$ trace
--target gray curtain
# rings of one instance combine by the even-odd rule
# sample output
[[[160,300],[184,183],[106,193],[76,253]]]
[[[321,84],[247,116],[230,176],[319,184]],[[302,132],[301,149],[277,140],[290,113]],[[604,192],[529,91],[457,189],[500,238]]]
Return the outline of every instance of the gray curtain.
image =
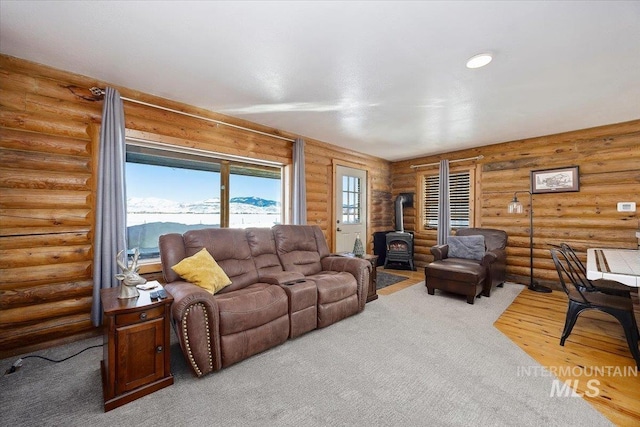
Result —
[[[439,181],[438,206],[438,223],[437,244],[442,245],[447,244],[451,229],[450,206],[449,181],[449,160],[440,160]]]
[[[307,221],[306,188],[305,173],[305,145],[303,139],[299,138],[295,140],[293,147],[293,174],[292,219],[292,224],[304,225]]]
[[[114,276],[119,273],[116,258],[118,252],[127,249],[125,174],[126,151],[125,146],[125,125],[123,104],[118,91],[111,88],[106,88],[102,116],[102,121],[100,135],[99,156],[97,173],[98,179],[96,201],[96,216],[94,246],[93,273],[93,298],[91,318],[94,325],[100,326],[102,318],[102,313],[100,297],[100,289],[117,286],[118,282]]]

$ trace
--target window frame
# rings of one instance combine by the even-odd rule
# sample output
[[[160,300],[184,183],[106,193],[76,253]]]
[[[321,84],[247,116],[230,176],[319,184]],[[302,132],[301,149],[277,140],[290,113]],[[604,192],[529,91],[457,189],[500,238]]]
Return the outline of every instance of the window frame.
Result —
[[[419,188],[417,227],[419,231],[437,233],[437,227],[426,227],[426,205],[425,194],[426,178],[435,176],[438,177],[440,171],[431,169],[416,173],[416,188]],[[475,227],[476,221],[476,205],[477,201],[476,194],[476,166],[460,167],[450,168],[450,174],[469,173],[469,225],[466,227],[452,226],[452,230],[463,228],[470,228]]]
[[[360,177],[347,175],[343,175],[342,205],[343,205],[341,222],[346,225],[358,225],[362,224],[362,185]],[[347,210],[345,213],[345,194],[347,198]],[[347,218],[345,221],[345,215]]]
[[[284,223],[288,219],[289,199],[286,195],[290,181],[287,176],[289,169],[286,165],[277,162],[227,155],[200,149],[167,144],[166,143],[144,140],[127,136],[125,142],[125,153],[129,154],[129,147],[135,147],[157,151],[169,158],[174,154],[174,159],[187,155],[185,161],[210,163],[211,169],[219,169],[210,171],[220,173],[220,228],[229,228],[230,204],[230,194],[231,189],[229,185],[231,175],[245,175],[237,171],[252,169],[279,169],[280,181],[280,223]],[[140,260],[140,264],[159,266],[159,256]],[[155,166],[170,166],[168,165],[140,162],[134,162]],[[156,270],[150,270],[145,272],[151,272]]]

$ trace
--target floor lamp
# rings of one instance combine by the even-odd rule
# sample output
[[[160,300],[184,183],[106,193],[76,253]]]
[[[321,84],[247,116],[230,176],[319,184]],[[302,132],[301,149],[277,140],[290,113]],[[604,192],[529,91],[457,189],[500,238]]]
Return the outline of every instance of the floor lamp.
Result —
[[[529,191],[515,191],[513,199],[508,206],[508,213],[513,214],[522,214],[524,210],[522,205],[518,200],[517,193],[529,193],[530,203],[529,217],[530,223],[529,235],[530,237],[530,280],[528,289],[536,292],[545,293],[549,293],[553,291],[549,288],[536,284],[534,280],[533,268],[533,236],[534,232],[533,227],[533,204],[532,193]]]

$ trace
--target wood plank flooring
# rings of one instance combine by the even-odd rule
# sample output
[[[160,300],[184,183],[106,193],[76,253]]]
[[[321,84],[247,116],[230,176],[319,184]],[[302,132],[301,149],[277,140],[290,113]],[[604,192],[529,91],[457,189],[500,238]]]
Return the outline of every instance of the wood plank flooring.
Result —
[[[532,292],[525,288],[493,325],[502,332],[531,357],[554,374],[561,382],[569,382],[578,394],[617,426],[640,426],[640,372],[637,368],[629,350],[622,327],[614,318],[604,313],[591,310],[582,313],[564,347],[559,344],[567,310],[567,298],[565,294],[557,291],[547,294]],[[386,269],[391,273],[408,277],[408,279],[377,291],[380,296],[388,295],[423,281],[424,273],[421,268],[417,272]],[[636,319],[640,321],[640,306],[637,294],[633,294],[636,305]]]
[[[419,267],[417,271],[405,270],[385,269],[381,266],[377,267],[378,271],[382,271],[396,275],[403,276],[407,277],[408,279],[378,290],[377,291],[377,295],[388,295],[398,291],[414,285],[424,280],[424,269],[420,268]]]

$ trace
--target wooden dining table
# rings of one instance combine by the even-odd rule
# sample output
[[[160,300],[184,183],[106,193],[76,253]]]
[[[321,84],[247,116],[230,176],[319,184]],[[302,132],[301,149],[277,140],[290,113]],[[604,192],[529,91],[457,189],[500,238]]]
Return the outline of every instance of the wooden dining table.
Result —
[[[628,249],[598,248],[589,248],[587,251],[587,278],[591,280],[604,279],[616,281],[631,287],[640,287],[640,250]]]

